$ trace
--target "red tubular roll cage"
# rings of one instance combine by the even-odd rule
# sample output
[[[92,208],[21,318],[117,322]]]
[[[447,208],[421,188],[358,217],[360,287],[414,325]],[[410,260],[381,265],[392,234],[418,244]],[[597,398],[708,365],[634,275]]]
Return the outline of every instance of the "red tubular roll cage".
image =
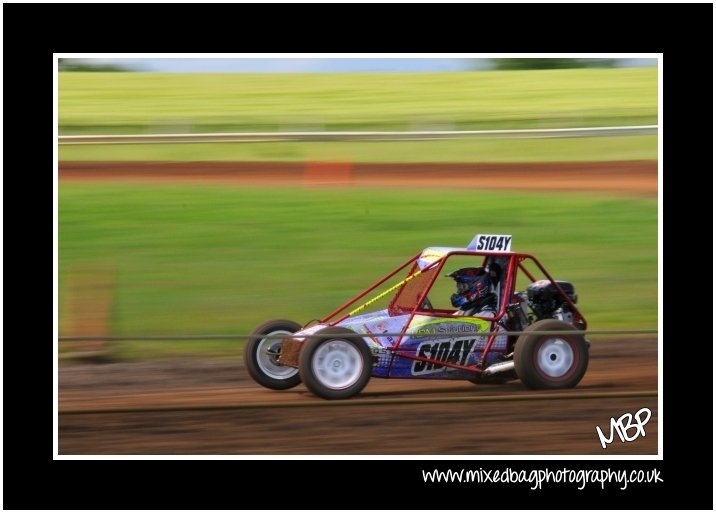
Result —
[[[391,347],[386,349],[392,353],[391,364],[395,356],[481,373],[482,365],[499,333],[496,328],[496,321],[503,317],[514,293],[517,271],[521,271],[533,282],[537,280],[522,263],[526,260],[532,261],[542,273],[555,287],[560,296],[570,307],[576,320],[586,329],[587,325],[585,319],[571,300],[539,261],[534,256],[524,253],[478,251],[455,249],[448,250],[440,257],[420,270],[418,266],[418,260],[423,251],[415,255],[391,272],[323,318],[319,322],[333,326],[351,316],[349,312],[337,319],[331,320],[411,264],[413,264],[408,276],[427,271],[437,267],[412,309],[406,312],[409,316],[400,333]],[[500,292],[501,296],[498,300],[499,310],[493,318],[483,318],[492,322],[487,344],[482,352],[478,367],[462,365],[404,353],[400,353],[399,346],[416,313],[423,312],[420,308],[428,295],[448,258],[454,255],[481,256],[485,259],[490,257],[509,258],[503,288]],[[452,313],[434,312],[425,312],[432,317],[453,317]],[[390,304],[391,307],[405,285],[404,282],[396,291]]]

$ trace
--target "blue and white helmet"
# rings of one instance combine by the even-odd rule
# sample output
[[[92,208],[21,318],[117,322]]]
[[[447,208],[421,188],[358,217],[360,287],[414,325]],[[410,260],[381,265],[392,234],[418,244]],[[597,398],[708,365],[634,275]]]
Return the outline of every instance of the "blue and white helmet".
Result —
[[[451,295],[451,304],[455,307],[465,310],[476,306],[485,300],[491,293],[491,289],[490,274],[486,271],[484,267],[469,267],[456,270],[446,276],[453,278],[456,282],[457,292]]]

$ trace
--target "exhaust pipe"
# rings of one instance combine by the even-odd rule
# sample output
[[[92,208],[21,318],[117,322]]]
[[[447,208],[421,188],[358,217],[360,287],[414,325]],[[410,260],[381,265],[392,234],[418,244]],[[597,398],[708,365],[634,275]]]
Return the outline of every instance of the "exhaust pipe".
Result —
[[[499,362],[492,365],[483,371],[483,375],[490,376],[500,373],[514,370],[515,365],[513,360],[508,360],[510,361]]]

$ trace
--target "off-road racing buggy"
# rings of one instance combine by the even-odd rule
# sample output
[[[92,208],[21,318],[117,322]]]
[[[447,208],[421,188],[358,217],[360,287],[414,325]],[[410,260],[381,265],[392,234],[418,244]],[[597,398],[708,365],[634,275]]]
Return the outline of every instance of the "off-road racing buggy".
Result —
[[[326,316],[303,327],[295,322],[281,319],[268,321],[255,329],[245,347],[245,365],[253,379],[265,387],[277,390],[289,389],[303,382],[312,393],[325,399],[344,399],[359,393],[371,378],[449,379],[476,382],[504,382],[518,378],[530,389],[575,388],[587,370],[589,344],[578,331],[586,330],[587,322],[575,305],[578,298],[571,283],[554,279],[533,255],[511,252],[512,235],[477,234],[467,248],[428,247]],[[475,312],[453,306],[460,297],[455,292],[456,273],[444,274],[443,270],[466,270],[478,277],[489,273],[490,309]],[[378,306],[381,302],[388,303],[373,313],[359,313],[369,306]],[[358,306],[358,302],[382,286],[387,288]],[[396,283],[389,285],[406,268],[409,272]]]

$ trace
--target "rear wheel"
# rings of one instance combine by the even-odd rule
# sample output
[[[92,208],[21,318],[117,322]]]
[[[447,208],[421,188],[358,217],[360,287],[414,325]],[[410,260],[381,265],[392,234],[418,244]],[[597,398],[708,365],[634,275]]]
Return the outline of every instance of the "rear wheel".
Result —
[[[326,399],[343,399],[351,397],[359,393],[367,384],[371,376],[373,356],[370,350],[363,340],[352,331],[344,328],[327,328],[315,334],[320,335],[309,339],[302,348],[299,357],[299,369],[301,378],[306,386],[313,394]]]
[[[244,361],[248,372],[255,381],[266,388],[277,390],[285,390],[296,386],[302,382],[297,368],[279,364],[278,359],[281,349],[282,335],[288,336],[301,329],[301,325],[293,321],[282,319],[275,319],[261,325],[255,329],[244,350]]]
[[[543,319],[529,326],[517,341],[514,354],[515,370],[521,381],[528,387],[534,389],[558,389],[574,387],[580,382],[586,371],[588,364],[588,346],[583,336],[576,334],[565,333],[545,335],[530,333],[534,331],[576,331],[573,326],[562,321],[551,319]]]

